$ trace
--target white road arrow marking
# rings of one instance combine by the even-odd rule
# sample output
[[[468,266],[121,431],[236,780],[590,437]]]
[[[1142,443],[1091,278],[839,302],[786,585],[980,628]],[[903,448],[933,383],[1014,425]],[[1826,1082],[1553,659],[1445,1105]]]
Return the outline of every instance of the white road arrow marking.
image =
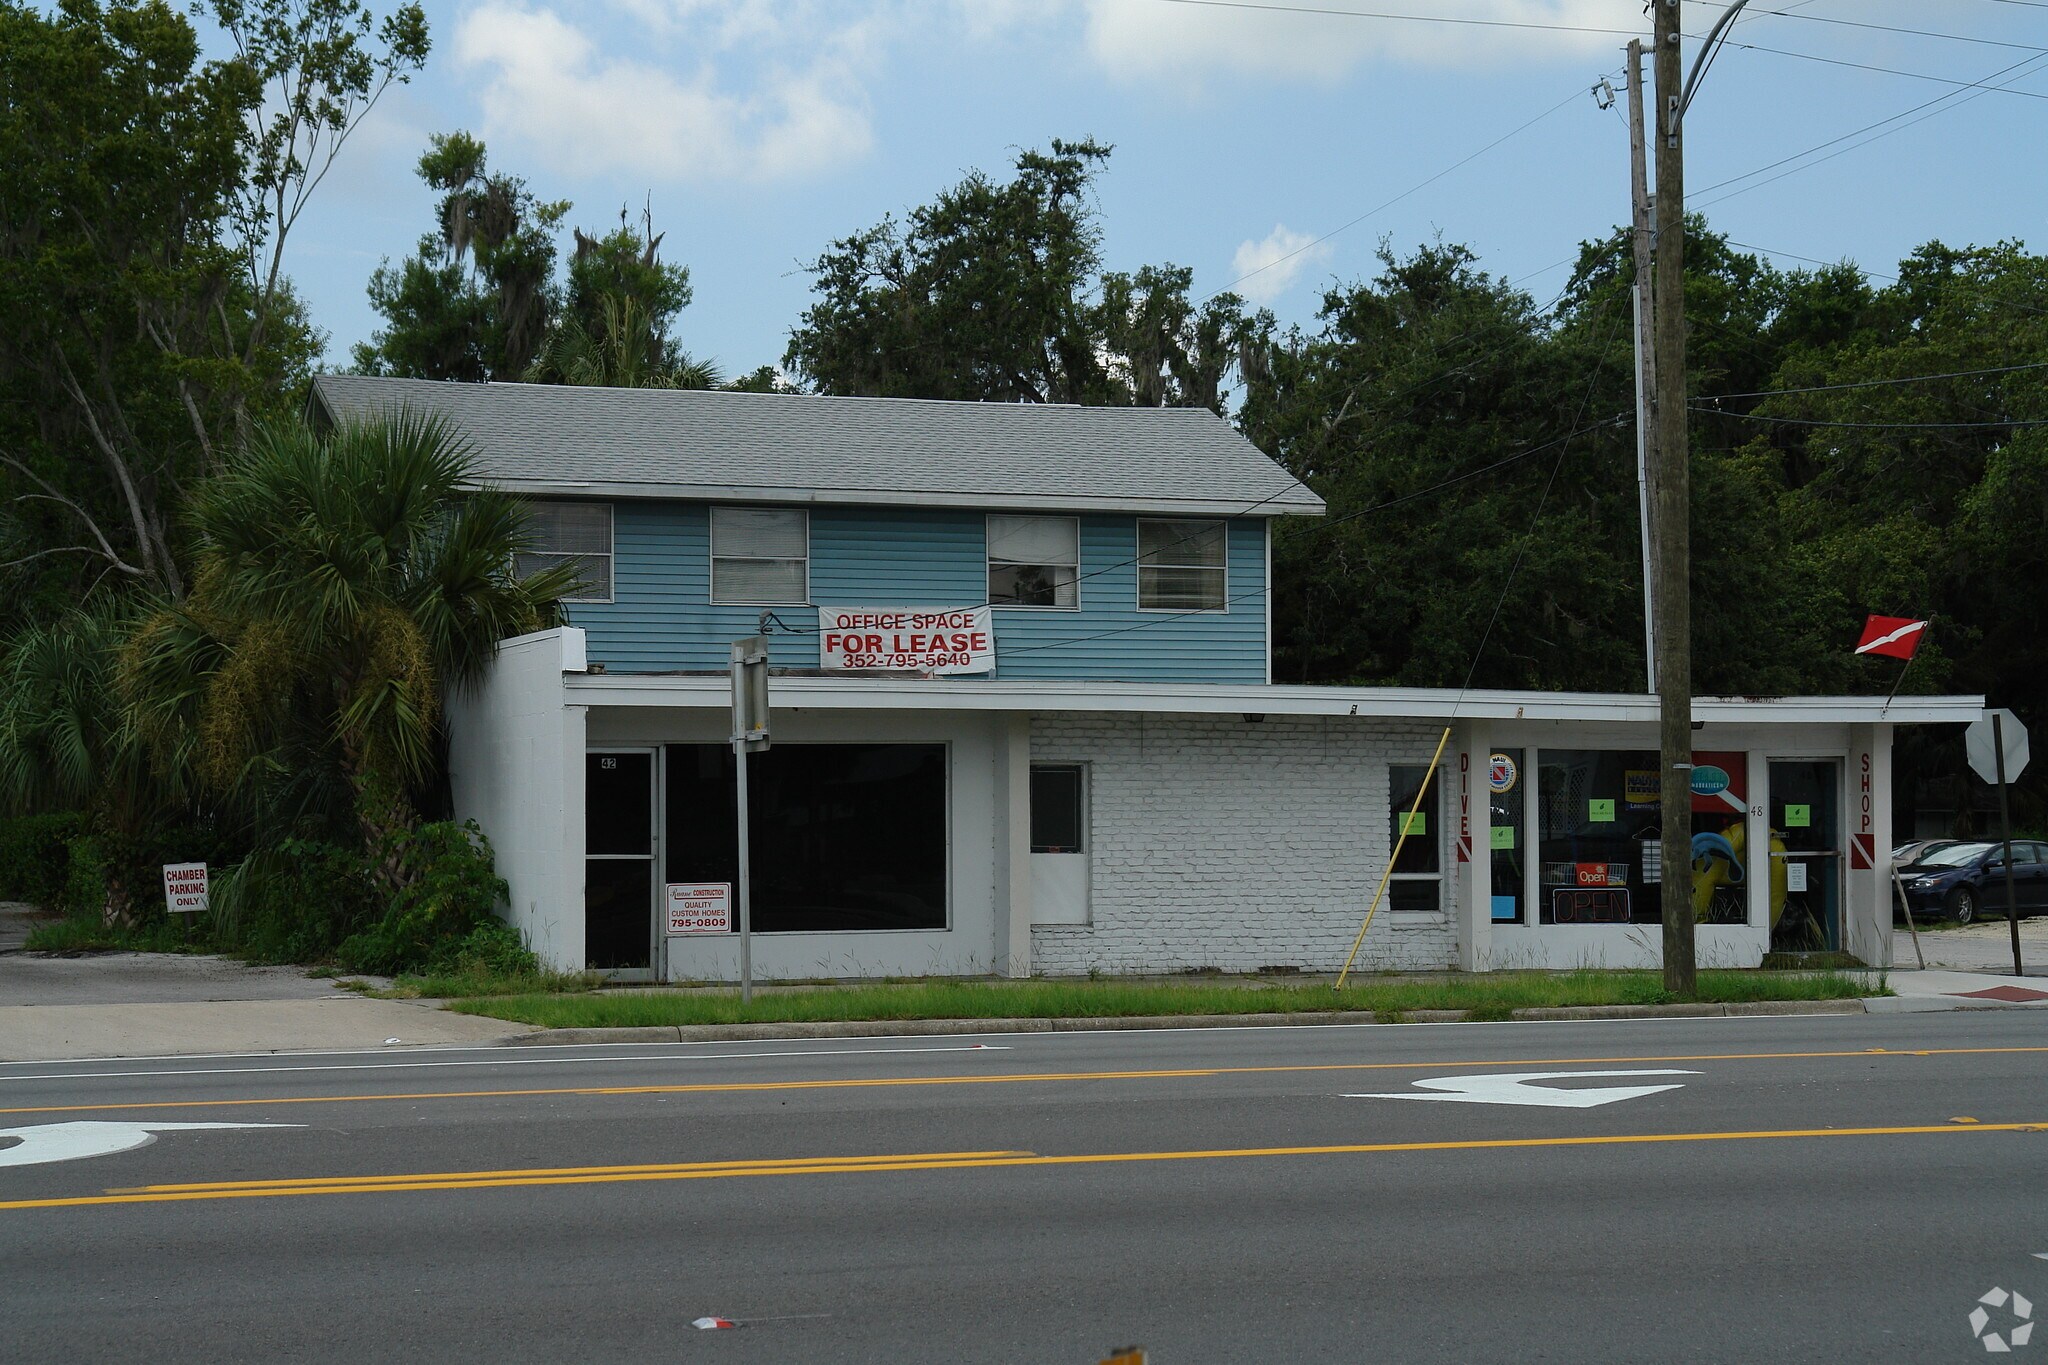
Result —
[[[34,1165],[108,1155],[152,1144],[157,1133],[175,1131],[295,1128],[303,1125],[222,1123],[76,1121],[0,1130],[0,1139],[19,1139],[18,1144],[0,1149],[0,1167]]]
[[[1614,1086],[1567,1089],[1532,1085],[1539,1081],[1615,1077],[1697,1075],[1702,1073],[1685,1070],[1607,1070],[1564,1072],[1506,1073],[1417,1079],[1411,1084],[1434,1093],[1351,1094],[1346,1098],[1380,1098],[1572,1108],[1588,1108],[1680,1088],[1681,1084]]]

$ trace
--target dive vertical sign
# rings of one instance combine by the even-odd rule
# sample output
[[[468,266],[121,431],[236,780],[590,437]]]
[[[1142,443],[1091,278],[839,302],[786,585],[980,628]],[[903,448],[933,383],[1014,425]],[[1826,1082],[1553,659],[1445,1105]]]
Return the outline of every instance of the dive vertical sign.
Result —
[[[1471,755],[1468,750],[1459,754],[1459,800],[1460,808],[1457,844],[1457,862],[1463,864],[1470,863],[1472,849],[1470,807],[1470,781]]]

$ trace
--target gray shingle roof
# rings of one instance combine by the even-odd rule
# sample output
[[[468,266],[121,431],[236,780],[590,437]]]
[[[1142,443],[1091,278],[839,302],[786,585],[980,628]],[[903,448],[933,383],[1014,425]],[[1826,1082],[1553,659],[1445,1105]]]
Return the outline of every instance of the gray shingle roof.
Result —
[[[338,421],[407,409],[442,416],[473,446],[480,481],[525,492],[610,497],[670,497],[744,501],[935,505],[1029,509],[1173,511],[1265,515],[1322,513],[1324,502],[1209,410],[1061,406],[509,384],[475,384],[323,374],[314,381],[315,401]]]

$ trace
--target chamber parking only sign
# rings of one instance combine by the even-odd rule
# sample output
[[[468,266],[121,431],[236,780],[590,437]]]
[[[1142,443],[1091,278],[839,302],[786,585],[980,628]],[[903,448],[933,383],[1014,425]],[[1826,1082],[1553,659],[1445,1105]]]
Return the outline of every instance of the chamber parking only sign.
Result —
[[[167,912],[172,913],[197,913],[209,910],[208,869],[206,863],[195,863],[162,865]]]
[[[666,884],[667,933],[672,936],[701,933],[727,933],[732,931],[731,884]]]

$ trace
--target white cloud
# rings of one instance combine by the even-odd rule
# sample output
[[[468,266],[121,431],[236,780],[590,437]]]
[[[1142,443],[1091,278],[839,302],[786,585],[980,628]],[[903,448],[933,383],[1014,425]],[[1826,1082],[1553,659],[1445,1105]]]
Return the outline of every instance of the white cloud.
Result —
[[[1289,289],[1305,269],[1326,259],[1330,253],[1329,245],[1315,240],[1310,234],[1293,230],[1277,222],[1272,232],[1262,241],[1245,240],[1237,249],[1233,258],[1233,276],[1239,280],[1232,289],[1257,305],[1269,304]]]
[[[1490,23],[1429,22],[1211,7],[1151,0],[1087,0],[1085,43],[1094,60],[1115,75],[1143,78],[1188,78],[1214,73],[1333,82],[1372,60],[1454,69],[1495,66],[1613,51],[1627,40],[1614,34],[1564,31],[1594,29],[1649,33],[1640,0],[1390,0],[1387,12]],[[1552,26],[1548,28],[1490,27],[1509,23]]]
[[[691,51],[695,61],[664,61],[603,51],[588,33],[549,9],[488,2],[469,11],[456,26],[455,62],[480,76],[485,133],[514,137],[562,173],[618,169],[657,179],[771,181],[808,175],[865,155],[873,144],[866,99],[855,77],[868,36],[859,24],[822,35],[815,31],[797,52],[809,60],[787,64],[776,59],[792,34],[786,16],[763,4],[630,0],[627,6],[635,30],[674,40],[643,43],[642,48]]]

